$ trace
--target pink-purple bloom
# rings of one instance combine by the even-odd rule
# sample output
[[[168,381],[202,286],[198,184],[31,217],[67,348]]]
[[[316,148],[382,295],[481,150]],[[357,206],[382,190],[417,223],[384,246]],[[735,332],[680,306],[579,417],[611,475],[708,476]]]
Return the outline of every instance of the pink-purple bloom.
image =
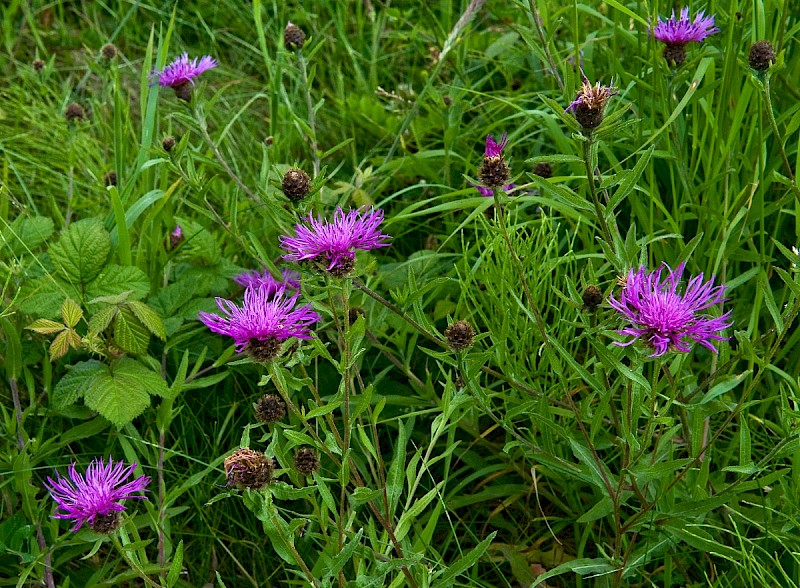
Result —
[[[189,60],[188,53],[184,53],[168,65],[161,71],[154,70],[151,75],[151,78],[156,78],[159,85],[165,87],[177,87],[189,83],[194,84],[194,78],[207,71],[217,66],[216,60],[210,56],[204,56],[200,59],[196,58]]]
[[[295,262],[312,260],[334,275],[345,275],[353,269],[356,249],[366,251],[390,245],[387,241],[391,237],[381,232],[379,227],[384,217],[383,212],[379,209],[360,208],[344,212],[341,208],[337,208],[332,221],[320,218],[315,218],[311,215],[302,223],[296,225],[295,230],[296,236],[280,236],[281,247],[287,252],[282,258]]]
[[[482,196],[487,197],[493,197],[493,189],[481,185],[469,183],[470,185],[476,189]],[[507,194],[511,192],[516,186],[514,183],[510,183],[503,186],[503,191]]]
[[[620,346],[628,346],[640,338],[653,348],[652,357],[664,355],[669,349],[689,353],[691,341],[701,344],[716,353],[717,351],[710,341],[730,339],[720,333],[732,324],[729,311],[717,318],[701,312],[724,301],[724,285],[714,286],[714,278],[704,282],[702,273],[690,279],[683,293],[677,292],[685,264],[681,263],[674,272],[665,264],[653,272],[648,272],[645,267],[630,270],[618,300],[610,295],[608,303],[632,324],[618,331],[619,334],[633,336],[632,340],[625,342],[616,342]],[[662,271],[666,268],[670,273],[662,280]]]
[[[299,290],[301,276],[299,272],[293,270],[287,269],[282,270],[281,274],[282,278],[279,280],[273,276],[271,272],[267,268],[260,270],[252,270],[233,276],[234,282],[243,287],[248,288],[263,288],[267,290],[267,296],[272,296],[282,289],[286,289]]]
[[[670,19],[665,21],[659,17],[658,22],[653,28],[653,34],[656,39],[668,45],[682,46],[692,42],[703,42],[704,39],[712,34],[717,33],[720,29],[715,26],[715,16],[705,16],[704,11],[698,12],[693,21],[689,17],[689,7],[680,10],[680,18],[676,19],[674,9]]]
[[[272,294],[265,288],[250,286],[245,289],[242,306],[238,306],[230,300],[217,297],[216,301],[222,315],[200,312],[199,318],[212,332],[233,337],[237,352],[241,352],[248,348],[252,352],[262,352],[268,347],[267,359],[271,359],[278,351],[277,345],[291,337],[302,339],[311,339],[309,327],[320,319],[309,304],[295,309],[300,292],[288,295],[284,287]],[[261,353],[260,358],[266,357]]]
[[[77,473],[74,462],[68,467],[68,477],[63,477],[57,472],[57,479],[47,478],[46,485],[57,505],[54,518],[74,520],[75,524],[71,531],[76,532],[86,523],[99,531],[103,530],[108,531],[113,530],[117,514],[126,510],[120,501],[128,499],[142,499],[146,496],[133,494],[145,490],[151,479],[146,476],[141,476],[129,482],[125,483],[137,466],[136,462],[126,467],[123,462],[114,462],[110,456],[107,465],[100,459],[93,460],[87,468],[85,476]]]
[[[485,157],[496,157],[500,156],[508,141],[507,137],[507,133],[503,133],[499,142],[495,142],[493,135],[488,135],[486,139],[485,150]]]

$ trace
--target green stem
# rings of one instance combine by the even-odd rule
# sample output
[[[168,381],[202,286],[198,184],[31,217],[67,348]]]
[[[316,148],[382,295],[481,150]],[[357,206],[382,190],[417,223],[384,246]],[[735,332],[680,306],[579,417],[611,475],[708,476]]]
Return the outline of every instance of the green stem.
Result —
[[[594,171],[592,163],[592,150],[593,142],[590,136],[583,144],[583,156],[587,177],[587,181],[591,198],[594,205],[596,215],[605,239],[613,253],[614,250],[614,243],[604,216],[603,210],[598,198],[596,191]]]
[[[763,92],[765,100],[765,105],[767,113],[780,154],[788,177],[790,181],[790,187],[800,203],[800,188],[798,188],[796,179],[784,147],[784,143],[778,128],[774,115],[771,98],[770,83],[769,76],[766,75],[763,86]]]
[[[120,542],[115,533],[110,536],[113,543],[125,561],[140,577],[147,585],[156,588],[164,588],[161,584],[154,582],[134,559],[130,557]]]
[[[307,62],[305,57],[300,50],[298,54],[302,79],[303,89],[308,112],[308,122],[311,133],[309,138],[313,155],[313,163],[314,177],[318,176],[320,169],[320,158],[318,152],[318,147],[315,120],[315,114],[312,100],[310,90],[309,80],[307,70]]]

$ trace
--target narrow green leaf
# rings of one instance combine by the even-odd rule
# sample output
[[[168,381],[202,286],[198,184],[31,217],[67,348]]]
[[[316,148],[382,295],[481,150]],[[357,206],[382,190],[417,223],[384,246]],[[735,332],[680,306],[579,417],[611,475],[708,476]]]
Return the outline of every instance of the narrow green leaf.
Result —
[[[171,588],[175,586],[179,578],[182,567],[184,544],[182,539],[178,545],[173,556],[173,560],[170,566],[167,576],[167,585]]]
[[[446,588],[451,587],[457,577],[475,566],[486,551],[498,532],[494,530],[489,536],[465,554],[450,565],[446,569],[433,585],[433,588]]]

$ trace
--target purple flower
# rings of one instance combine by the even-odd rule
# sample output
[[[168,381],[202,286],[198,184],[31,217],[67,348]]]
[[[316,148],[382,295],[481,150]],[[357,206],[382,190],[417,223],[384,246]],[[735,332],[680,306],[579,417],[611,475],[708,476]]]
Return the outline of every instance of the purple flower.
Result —
[[[256,269],[233,276],[234,282],[243,287],[248,288],[263,288],[267,290],[267,297],[273,296],[279,291],[285,289],[300,290],[300,272],[288,269],[281,270],[282,280],[276,279],[268,269],[258,270]]]
[[[609,295],[608,301],[611,306],[631,322],[631,326],[619,330],[618,334],[634,336],[632,340],[625,343],[616,342],[620,346],[628,346],[640,338],[653,347],[654,351],[651,357],[661,356],[669,350],[689,352],[691,339],[717,353],[710,340],[729,340],[719,333],[734,323],[729,322],[730,311],[716,318],[699,312],[724,301],[724,285],[714,286],[714,279],[704,282],[702,273],[690,279],[682,295],[677,290],[685,265],[681,263],[674,272],[665,263],[657,271],[648,273],[645,267],[640,267],[638,271],[631,269],[618,300]],[[664,268],[671,272],[663,281],[661,275]]]
[[[337,277],[347,275],[354,268],[355,248],[366,251],[390,245],[386,241],[391,237],[382,233],[379,228],[384,216],[382,210],[368,209],[353,209],[346,213],[341,208],[337,208],[332,222],[321,218],[314,219],[311,215],[306,220],[307,224],[297,224],[295,229],[296,237],[280,236],[281,247],[287,252],[282,258],[295,262],[306,260],[313,260]]]
[[[46,485],[57,504],[57,509],[54,518],[75,520],[75,525],[71,531],[76,532],[87,522],[95,531],[107,533],[117,528],[118,522],[117,513],[123,512],[126,508],[119,502],[126,499],[142,499],[146,497],[133,494],[145,490],[151,479],[146,476],[141,476],[128,483],[123,483],[137,467],[136,462],[126,467],[123,462],[114,463],[110,456],[107,465],[97,457],[88,467],[84,476],[76,472],[74,461],[68,468],[68,478],[63,477],[57,472],[57,479],[47,478]]]
[[[295,309],[299,291],[288,297],[284,287],[273,293],[257,285],[247,287],[244,293],[243,302],[241,308],[228,299],[217,298],[216,302],[223,316],[201,312],[198,317],[212,332],[233,337],[237,352],[247,350],[252,357],[261,361],[268,361],[276,357],[283,342],[289,338],[311,339],[309,327],[320,319],[309,304]]]
[[[689,8],[683,8],[680,13],[680,18],[676,20],[674,9],[670,19],[663,22],[659,16],[658,22],[653,29],[653,34],[656,39],[668,45],[676,45],[683,46],[690,42],[701,42],[707,37],[721,30],[715,26],[715,16],[706,16],[702,10],[695,17],[694,21],[689,20]]]
[[[493,197],[493,190],[484,186],[479,185],[470,183],[470,185],[476,189],[482,196],[487,197]],[[508,194],[516,187],[514,183],[510,183],[503,186],[503,191]]]
[[[217,66],[217,61],[210,56],[201,57],[198,64],[198,57],[190,60],[187,53],[183,53],[181,56],[165,67],[163,71],[154,70],[151,74],[151,78],[157,77],[157,81],[160,86],[167,87],[178,87],[188,83],[194,84],[193,79],[204,72]]]
[[[503,133],[499,143],[495,141],[493,135],[488,135],[486,139],[485,152],[485,157],[497,157],[502,155],[502,151],[507,144],[507,133]]]

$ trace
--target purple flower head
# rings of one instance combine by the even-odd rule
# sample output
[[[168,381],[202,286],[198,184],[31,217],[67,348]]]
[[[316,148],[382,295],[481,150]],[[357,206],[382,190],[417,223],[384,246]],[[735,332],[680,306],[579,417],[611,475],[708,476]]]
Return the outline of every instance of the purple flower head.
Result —
[[[300,272],[288,269],[281,270],[282,280],[277,280],[267,268],[262,270],[253,270],[236,275],[233,278],[234,282],[243,287],[248,288],[263,288],[267,290],[267,296],[273,296],[283,289],[300,290]]]
[[[175,229],[170,233],[170,236],[175,239],[180,240],[184,238],[184,237],[181,225],[176,225]]]
[[[386,241],[391,237],[382,233],[379,228],[384,216],[380,209],[353,209],[346,213],[340,208],[336,209],[333,222],[311,216],[305,221],[309,224],[297,224],[295,230],[296,236],[280,236],[281,247],[287,252],[282,258],[295,262],[306,260],[313,260],[333,275],[342,276],[347,275],[353,269],[356,249],[366,251],[390,245]]]
[[[237,352],[248,350],[254,358],[267,361],[273,359],[279,352],[281,343],[291,337],[302,339],[311,339],[309,327],[320,319],[309,304],[295,309],[299,291],[287,297],[285,287],[272,294],[267,288],[251,285],[245,289],[241,308],[228,299],[217,298],[216,302],[223,315],[200,312],[199,319],[213,332],[233,337]]]
[[[141,476],[129,482],[124,483],[137,467],[136,462],[126,467],[123,462],[114,462],[110,456],[107,466],[101,459],[94,459],[87,468],[85,476],[76,472],[74,461],[68,468],[68,478],[58,473],[55,481],[49,477],[45,483],[57,505],[54,518],[74,520],[75,524],[71,531],[76,532],[87,522],[97,532],[109,532],[115,529],[117,524],[117,513],[123,512],[126,508],[119,502],[126,499],[142,499],[146,497],[133,494],[145,490],[151,479],[146,476]]]
[[[476,189],[481,195],[485,197],[493,197],[493,190],[484,186],[479,185],[470,183],[470,185]],[[510,183],[502,187],[503,191],[507,194],[509,193],[516,187],[514,183]]]
[[[486,139],[485,152],[485,157],[497,157],[502,155],[502,151],[507,144],[507,133],[503,133],[499,143],[495,141],[493,135],[488,135]]]
[[[655,349],[651,357],[664,355],[669,349],[688,353],[691,348],[689,339],[717,352],[711,341],[730,339],[718,334],[731,325],[729,311],[716,318],[700,312],[724,301],[724,285],[714,286],[714,278],[704,282],[702,273],[690,279],[682,295],[677,290],[685,265],[681,263],[673,272],[665,263],[658,270],[648,273],[645,267],[640,267],[638,271],[631,269],[618,300],[610,295],[608,303],[632,324],[617,332],[622,335],[629,335],[633,337],[631,341],[615,344],[626,347],[640,338]],[[665,268],[671,272],[662,280],[660,275]]]
[[[701,42],[707,37],[721,30],[715,26],[715,16],[706,16],[702,10],[695,16],[694,21],[689,20],[689,8],[683,8],[680,13],[680,18],[676,19],[674,9],[670,19],[665,21],[659,17],[658,22],[653,28],[653,34],[656,39],[668,45],[682,46],[692,42]]]
[[[189,83],[194,84],[194,78],[206,71],[211,69],[217,66],[217,61],[210,56],[201,57],[198,64],[198,57],[190,60],[187,53],[184,53],[168,65],[161,71],[154,70],[149,77],[153,78],[157,78],[157,83],[163,87],[177,87]]]

